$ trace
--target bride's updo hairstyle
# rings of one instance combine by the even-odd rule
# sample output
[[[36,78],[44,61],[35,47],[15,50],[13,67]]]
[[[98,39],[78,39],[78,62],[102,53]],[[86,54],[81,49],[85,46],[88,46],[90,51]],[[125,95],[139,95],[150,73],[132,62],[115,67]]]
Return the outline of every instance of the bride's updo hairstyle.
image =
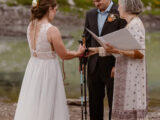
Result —
[[[41,19],[46,15],[49,9],[49,7],[55,8],[56,6],[56,0],[38,0],[37,6],[33,6],[31,9],[31,21],[35,20],[36,19],[40,20]]]

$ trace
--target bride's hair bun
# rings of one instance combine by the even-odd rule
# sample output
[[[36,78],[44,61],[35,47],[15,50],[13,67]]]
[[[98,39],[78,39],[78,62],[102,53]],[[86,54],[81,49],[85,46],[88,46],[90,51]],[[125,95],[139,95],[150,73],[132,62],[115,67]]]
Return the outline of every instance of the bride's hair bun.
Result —
[[[46,15],[47,11],[48,13],[49,7],[54,7],[52,8],[56,7],[56,0],[39,0],[38,6],[33,6],[31,9],[31,13],[32,17],[31,15],[31,20],[37,19],[41,19],[45,16],[43,15]]]

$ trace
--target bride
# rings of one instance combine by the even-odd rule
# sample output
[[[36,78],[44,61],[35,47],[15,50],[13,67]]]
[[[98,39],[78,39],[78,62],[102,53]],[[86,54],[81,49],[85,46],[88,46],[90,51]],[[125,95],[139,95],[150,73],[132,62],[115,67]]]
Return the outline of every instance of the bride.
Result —
[[[80,56],[85,50],[84,46],[79,46],[79,49],[76,51],[68,51],[66,50],[62,41],[60,32],[56,27],[50,24],[50,23],[54,18],[56,14],[56,0],[39,0],[39,2],[33,1],[33,6],[31,10],[32,15],[30,23],[27,30],[27,36],[31,54],[31,57],[28,63],[24,77],[21,89],[14,120],[69,120],[69,115],[66,100],[65,92],[62,77],[58,60],[57,55],[62,59],[71,59]]]

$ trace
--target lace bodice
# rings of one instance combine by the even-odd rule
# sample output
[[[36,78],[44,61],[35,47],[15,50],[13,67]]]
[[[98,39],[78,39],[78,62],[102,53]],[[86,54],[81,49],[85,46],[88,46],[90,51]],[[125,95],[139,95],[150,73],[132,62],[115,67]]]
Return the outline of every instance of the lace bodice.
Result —
[[[35,57],[47,59],[51,58],[51,59],[56,57],[56,53],[52,50],[51,45],[48,41],[47,38],[47,31],[52,25],[50,23],[42,24],[40,28],[40,30],[38,34],[38,37],[36,41],[36,50],[32,49],[31,44],[30,33],[30,29],[31,23],[30,23],[27,30],[27,37],[28,41],[31,54],[31,57]]]

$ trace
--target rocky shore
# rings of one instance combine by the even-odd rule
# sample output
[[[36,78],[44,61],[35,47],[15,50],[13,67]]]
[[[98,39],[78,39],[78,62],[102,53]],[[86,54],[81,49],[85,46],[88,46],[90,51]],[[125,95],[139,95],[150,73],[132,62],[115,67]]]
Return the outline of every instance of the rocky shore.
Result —
[[[5,103],[1,101],[0,102],[0,120],[13,120],[15,112],[15,111],[17,104],[15,103]],[[76,105],[69,105],[70,120],[81,120],[81,107]],[[156,112],[149,112],[149,120],[160,120],[160,109],[158,108],[156,108]],[[107,120],[107,108],[105,111],[105,120]]]
[[[4,4],[0,4],[0,36],[22,36],[26,35],[26,31],[28,24],[30,20],[30,7],[28,6],[18,6],[10,7]],[[53,22],[53,24],[59,28],[63,34],[64,37],[69,37],[69,33],[73,31],[78,30],[83,28],[84,20],[79,18],[76,16],[72,15],[68,13],[65,13],[57,11],[57,14],[55,19]]]
[[[30,19],[30,7],[28,6],[18,6],[10,7],[4,4],[0,4],[0,17],[1,15],[0,22],[0,35],[3,36],[24,36],[26,33],[26,29]],[[84,23],[84,18],[80,18],[74,15],[72,15],[69,13],[59,12],[58,10],[57,15],[53,23],[55,25],[60,29],[64,37],[68,37],[70,32],[78,30],[83,29]],[[156,31],[160,31],[160,25],[159,27],[160,21],[160,16],[146,15],[141,15],[141,18],[144,23],[145,27],[148,33],[149,32]]]

